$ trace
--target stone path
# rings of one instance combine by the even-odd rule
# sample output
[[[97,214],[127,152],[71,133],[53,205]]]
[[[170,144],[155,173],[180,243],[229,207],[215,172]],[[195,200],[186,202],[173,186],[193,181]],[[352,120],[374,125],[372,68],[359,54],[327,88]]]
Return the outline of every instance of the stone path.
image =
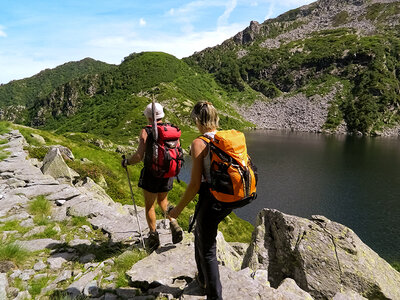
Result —
[[[40,195],[42,195],[59,205],[54,211],[54,217],[57,221],[61,221],[70,216],[81,216],[88,217],[89,222],[97,228],[100,228],[109,234],[111,241],[116,242],[124,241],[137,242],[140,236],[137,222],[133,207],[133,205],[122,205],[113,201],[104,191],[102,188],[89,179],[77,186],[73,186],[66,184],[61,184],[52,177],[44,174],[27,159],[27,155],[23,148],[26,143],[22,135],[17,131],[12,131],[1,138],[7,138],[9,141],[4,150],[11,153],[10,157],[0,162],[0,218],[5,216],[13,210],[16,211],[22,208],[32,199]],[[145,235],[148,230],[144,212],[144,208],[138,207],[138,218]]]

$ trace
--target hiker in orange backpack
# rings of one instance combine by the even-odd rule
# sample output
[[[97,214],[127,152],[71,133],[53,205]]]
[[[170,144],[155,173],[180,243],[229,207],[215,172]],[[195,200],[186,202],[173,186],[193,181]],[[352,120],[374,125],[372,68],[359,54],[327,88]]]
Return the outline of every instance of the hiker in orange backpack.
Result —
[[[191,115],[199,131],[202,135],[194,140],[191,145],[192,168],[190,181],[185,192],[177,206],[168,213],[170,217],[177,218],[190,201],[199,193],[199,200],[196,206],[195,217],[196,224],[194,232],[195,240],[195,256],[198,272],[195,279],[199,285],[204,288],[208,299],[222,299],[222,288],[219,275],[218,262],[216,256],[216,240],[218,225],[233,209],[248,203],[255,199],[255,175],[252,169],[247,167],[250,163],[245,145],[244,135],[239,145],[244,167],[240,167],[233,177],[240,177],[239,181],[232,180],[233,185],[227,186],[218,175],[242,163],[241,161],[236,164],[236,159],[230,159],[229,163],[221,162],[214,162],[217,158],[213,157],[218,150],[214,149],[216,140],[219,118],[216,110],[210,102],[203,101],[196,104],[193,109]],[[221,133],[236,136],[237,131],[223,131]],[[226,172],[222,177],[231,176]],[[230,190],[231,195],[226,194],[227,190]],[[228,148],[234,148],[231,144]],[[220,166],[222,170],[216,170]]]
[[[179,143],[180,131],[178,128],[170,124],[163,123],[164,112],[162,106],[158,103],[151,103],[144,109],[144,114],[148,121],[152,125],[148,125],[141,130],[139,140],[139,145],[136,152],[127,159],[123,159],[121,164],[125,169],[127,165],[134,165],[144,159],[144,167],[142,168],[138,186],[142,188],[144,193],[146,218],[150,231],[146,244],[148,251],[152,252],[160,246],[159,234],[156,229],[156,225],[155,200],[166,215],[168,207],[168,192],[173,188],[173,177],[178,175],[183,160],[183,153]],[[173,244],[178,243],[183,239],[183,232],[175,219],[168,216],[170,223]],[[155,140],[153,127],[158,130],[155,134],[159,137]],[[167,141],[161,140],[166,135],[170,134]],[[173,146],[168,147],[167,142],[172,142]],[[169,162],[166,157],[170,158]],[[168,151],[168,155],[164,154]]]

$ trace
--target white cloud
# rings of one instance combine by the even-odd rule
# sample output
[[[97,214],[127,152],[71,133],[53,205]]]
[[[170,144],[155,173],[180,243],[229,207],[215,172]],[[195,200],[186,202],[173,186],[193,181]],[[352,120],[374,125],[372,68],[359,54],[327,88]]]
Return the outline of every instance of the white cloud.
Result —
[[[142,38],[137,37],[133,38],[121,36],[115,37],[105,37],[92,40],[87,45],[92,48],[96,48],[98,53],[103,53],[102,57],[97,57],[97,59],[101,59],[108,62],[117,63],[119,59],[133,52],[152,51],[160,51],[168,53],[180,58],[192,55],[196,51],[200,51],[207,47],[215,46],[221,43],[243,29],[246,26],[243,24],[234,24],[227,26],[222,26],[213,31],[191,32],[178,36],[168,35],[161,35]]]
[[[237,0],[231,0],[226,4],[226,8],[223,14],[219,17],[217,22],[218,26],[221,26],[228,23],[228,20],[230,15],[236,7],[237,3]]]
[[[274,14],[275,4],[273,3],[272,2],[268,9],[267,15],[265,16],[265,20],[270,19]]]
[[[146,21],[142,18],[140,18],[139,24],[142,28],[143,27],[146,25]]]
[[[29,57],[14,56],[2,57],[2,54],[0,57],[0,69],[4,71],[0,73],[0,83],[7,83],[11,80],[16,79],[20,79],[32,76],[47,68],[53,68],[61,64],[66,62],[62,60],[56,61],[50,60],[42,61],[38,61]]]
[[[5,31],[4,32],[4,27],[0,25],[0,37],[7,37],[7,35]]]

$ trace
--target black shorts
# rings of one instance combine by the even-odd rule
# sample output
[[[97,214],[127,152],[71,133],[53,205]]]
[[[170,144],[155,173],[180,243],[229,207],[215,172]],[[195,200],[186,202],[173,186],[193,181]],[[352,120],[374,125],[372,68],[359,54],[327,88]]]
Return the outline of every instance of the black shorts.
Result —
[[[138,186],[147,191],[153,193],[157,193],[166,192],[170,191],[173,187],[173,177],[169,178],[158,178],[153,176],[150,171],[146,170],[144,167],[141,171],[140,180],[139,178]]]

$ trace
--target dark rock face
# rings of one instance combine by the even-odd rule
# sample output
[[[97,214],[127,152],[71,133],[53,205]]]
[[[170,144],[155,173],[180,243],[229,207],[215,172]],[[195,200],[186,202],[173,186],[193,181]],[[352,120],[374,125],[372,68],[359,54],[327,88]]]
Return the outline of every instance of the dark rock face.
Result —
[[[332,299],[335,295],[343,290],[352,290],[370,299],[400,299],[400,273],[395,270],[377,254],[361,241],[353,231],[343,225],[331,221],[322,216],[315,216],[310,220],[284,214],[276,210],[264,209],[259,213],[255,230],[253,234],[252,241],[245,256],[242,267],[249,267],[255,270],[261,269],[268,270],[269,281],[273,287],[277,287],[284,278],[293,278],[302,289],[309,292],[315,299]]]

